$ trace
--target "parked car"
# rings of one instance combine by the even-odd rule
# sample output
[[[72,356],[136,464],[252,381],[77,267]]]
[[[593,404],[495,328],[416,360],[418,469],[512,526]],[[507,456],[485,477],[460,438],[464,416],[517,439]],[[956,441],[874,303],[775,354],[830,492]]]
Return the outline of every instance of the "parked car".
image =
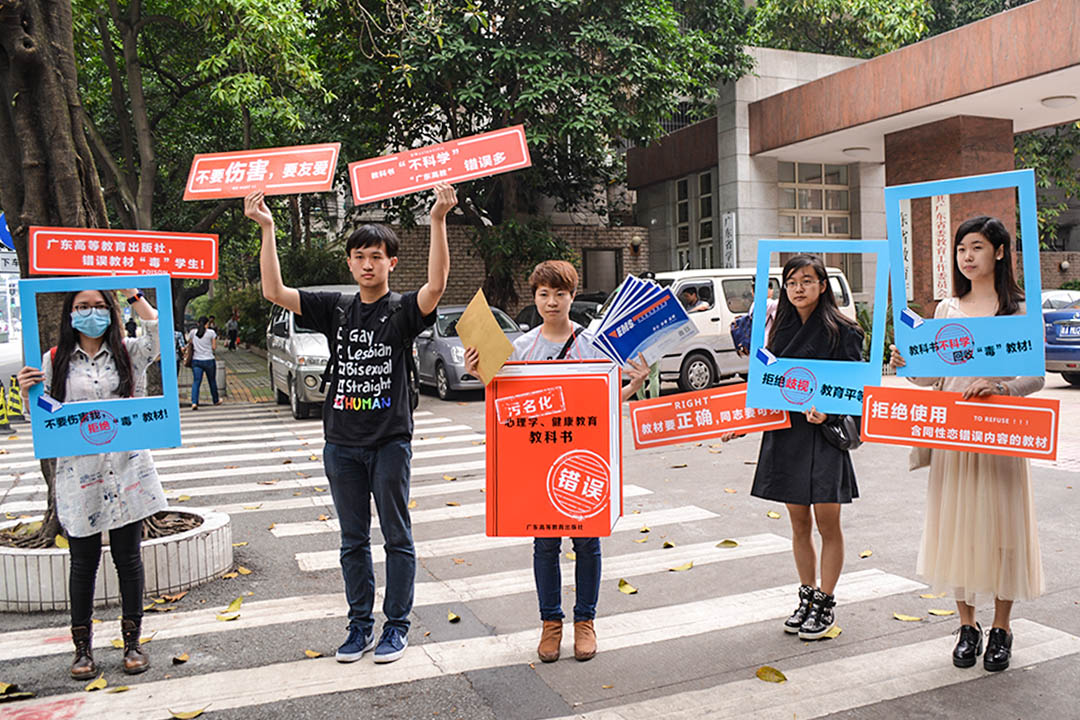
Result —
[[[294,418],[301,419],[309,417],[313,412],[317,415],[325,396],[325,392],[320,391],[321,378],[329,358],[329,347],[327,339],[323,334],[297,326],[295,313],[274,305],[266,333],[267,361],[271,389],[278,404],[289,404]],[[358,290],[356,285],[307,286],[301,289],[308,291],[338,292],[349,295],[355,294]]]
[[[687,288],[696,290],[698,298],[709,305],[709,309],[689,314],[699,332],[663,356],[660,362],[660,378],[664,381],[676,381],[682,391],[701,390],[714,385],[719,379],[748,373],[748,358],[736,354],[730,331],[731,322],[749,311],[753,303],[753,268],[687,270],[656,273],[655,279],[662,286],[671,287],[678,298]],[[848,282],[840,268],[827,268],[829,278],[840,312],[856,321],[855,302]],[[774,298],[778,297],[782,267],[770,268],[770,281]],[[601,316],[615,299],[613,294],[601,309]],[[600,324],[598,319],[593,321],[592,330]]]
[[[1063,308],[1080,300],[1080,291],[1070,290],[1055,289],[1042,291],[1042,308],[1046,310]]]
[[[1069,384],[1080,387],[1080,300],[1062,308],[1044,310],[1043,315],[1045,326],[1045,349],[1046,371],[1051,372],[1059,372]]]
[[[595,300],[581,300],[576,299],[571,303],[570,314],[571,321],[588,328],[592,320],[598,317],[602,302]],[[530,304],[520,310],[515,319],[519,325],[524,325],[529,330],[543,323],[535,304]]]
[[[464,347],[456,332],[456,324],[467,306],[439,307],[435,324],[419,334],[414,343],[420,386],[433,386],[440,399],[447,400],[457,391],[483,388],[482,380],[465,372]],[[523,333],[523,328],[517,324],[503,311],[497,308],[491,309],[500,327],[511,342]]]

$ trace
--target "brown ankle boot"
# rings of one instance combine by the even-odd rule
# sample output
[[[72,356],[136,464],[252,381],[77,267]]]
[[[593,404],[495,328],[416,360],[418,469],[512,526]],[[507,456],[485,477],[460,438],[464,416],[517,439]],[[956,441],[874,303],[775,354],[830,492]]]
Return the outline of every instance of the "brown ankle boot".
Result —
[[[98,670],[92,655],[92,635],[90,626],[72,626],[72,637],[75,648],[75,658],[70,669],[70,674],[73,679],[84,680],[92,678],[97,675]]]
[[[574,628],[575,632],[574,645],[575,658],[579,661],[586,661],[594,657],[597,651],[597,645],[595,632],[592,620],[574,622]]]
[[[127,619],[122,619],[121,626],[124,648],[123,669],[126,674],[133,675],[142,673],[149,669],[150,665],[149,656],[140,648],[140,636],[141,628],[140,623]]]
[[[542,633],[538,649],[539,658],[545,663],[554,662],[559,660],[563,626],[562,621],[543,621]]]

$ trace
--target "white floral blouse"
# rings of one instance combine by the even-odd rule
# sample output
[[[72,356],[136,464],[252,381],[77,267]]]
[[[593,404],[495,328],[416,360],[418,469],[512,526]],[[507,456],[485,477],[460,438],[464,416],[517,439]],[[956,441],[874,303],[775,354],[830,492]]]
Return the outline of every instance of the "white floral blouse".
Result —
[[[149,449],[57,458],[56,472],[56,505],[59,521],[70,536],[85,537],[122,527],[150,516],[166,508],[167,504]],[[64,402],[116,399],[120,380],[113,356],[105,343],[92,359],[77,345],[70,362]],[[146,396],[146,369],[160,354],[157,322],[142,320],[142,337],[124,339],[134,374],[134,397]],[[52,381],[52,364],[50,352],[46,352],[42,359],[45,391],[49,392]]]

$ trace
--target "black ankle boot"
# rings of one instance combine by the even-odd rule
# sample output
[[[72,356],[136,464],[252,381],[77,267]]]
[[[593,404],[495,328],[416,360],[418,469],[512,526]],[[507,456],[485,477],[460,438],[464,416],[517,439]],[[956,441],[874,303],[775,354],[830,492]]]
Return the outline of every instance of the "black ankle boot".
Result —
[[[799,638],[805,640],[817,640],[824,636],[835,624],[835,618],[834,614],[835,600],[834,596],[826,594],[819,590],[814,590],[811,607],[804,621],[799,630]]]
[[[968,625],[963,625],[958,629],[959,639],[952,653],[953,665],[959,668],[968,668],[975,665],[976,659],[983,649],[981,627],[977,623],[975,627]]]
[[[784,631],[793,634],[797,634],[810,609],[814,592],[814,588],[806,585],[801,585],[798,592],[799,604],[793,613],[784,623]]]
[[[984,660],[984,669],[991,672],[1002,671],[1009,667],[1013,634],[1004,629],[993,627],[989,633]]]

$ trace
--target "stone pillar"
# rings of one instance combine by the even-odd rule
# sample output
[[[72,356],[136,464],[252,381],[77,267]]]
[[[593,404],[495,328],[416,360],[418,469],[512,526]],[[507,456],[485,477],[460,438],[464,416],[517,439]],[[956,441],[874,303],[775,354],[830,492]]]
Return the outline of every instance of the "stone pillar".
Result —
[[[1006,171],[1015,169],[1012,120],[969,116],[955,116],[950,118],[885,135],[885,181],[888,186]],[[912,229],[912,250],[914,299],[924,317],[931,317],[936,306],[933,296],[931,215],[929,198],[918,198],[911,201]],[[950,196],[950,242],[960,224],[972,216],[987,215],[999,218],[1015,239],[1016,233],[1016,194],[1012,189]],[[948,262],[953,262],[951,250]]]

